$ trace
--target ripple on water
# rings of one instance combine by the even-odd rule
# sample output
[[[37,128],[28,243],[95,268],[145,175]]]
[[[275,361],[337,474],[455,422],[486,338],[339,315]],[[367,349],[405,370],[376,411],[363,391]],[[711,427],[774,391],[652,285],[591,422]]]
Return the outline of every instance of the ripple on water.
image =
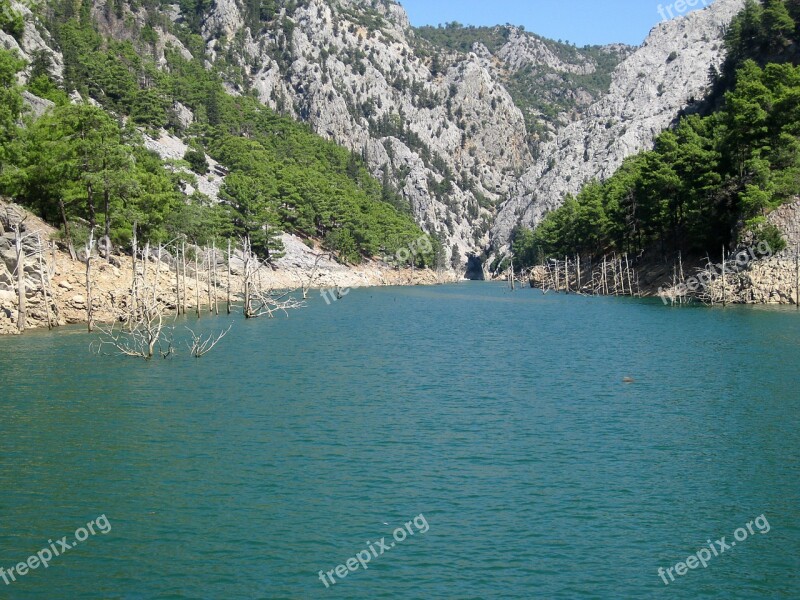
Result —
[[[14,584],[13,598],[262,598],[540,598],[701,598],[791,597],[798,584],[800,472],[797,381],[799,320],[793,311],[664,310],[655,303],[508,292],[501,285],[477,284],[423,289],[356,290],[332,306],[316,301],[287,320],[239,322],[216,352],[200,362],[185,358],[147,363],[89,355],[87,335],[75,330],[0,340],[3,417],[0,426],[0,565],[14,565],[44,544],[105,513],[113,529]],[[683,559],[709,539],[726,535],[763,512],[774,528],[666,589],[655,571]],[[317,577],[422,513],[430,525],[327,591]],[[228,318],[201,320],[204,331],[227,326]]]

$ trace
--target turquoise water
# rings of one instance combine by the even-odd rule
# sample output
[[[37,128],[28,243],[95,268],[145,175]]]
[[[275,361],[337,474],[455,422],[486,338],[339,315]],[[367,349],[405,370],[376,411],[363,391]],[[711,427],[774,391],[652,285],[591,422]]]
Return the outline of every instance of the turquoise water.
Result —
[[[199,361],[185,357],[150,363],[88,354],[89,337],[79,329],[0,340],[0,564],[5,570],[104,514],[111,527],[7,585],[0,578],[0,598],[150,599],[373,598],[797,598],[800,587],[800,315],[792,310],[667,308],[656,302],[559,296],[476,283],[445,287],[356,291],[328,307],[319,297],[287,319],[234,322],[233,330],[213,354]],[[725,535],[730,544],[735,530],[763,514],[771,526],[666,586],[658,574]],[[421,514],[428,526],[379,556],[327,589],[317,575],[346,561]],[[227,327],[229,317],[200,321],[209,330]]]

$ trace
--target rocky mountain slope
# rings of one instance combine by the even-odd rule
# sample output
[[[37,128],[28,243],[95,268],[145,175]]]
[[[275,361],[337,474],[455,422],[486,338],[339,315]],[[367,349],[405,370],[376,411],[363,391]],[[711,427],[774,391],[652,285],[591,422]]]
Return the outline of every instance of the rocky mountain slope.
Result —
[[[243,93],[250,84],[265,102],[308,121],[320,133],[364,154],[374,173],[393,182],[409,201],[419,222],[465,253],[501,254],[516,225],[534,226],[545,212],[559,205],[566,193],[576,193],[587,180],[609,177],[627,156],[642,150],[686,108],[702,98],[709,83],[709,68],[723,62],[723,29],[744,4],[743,0],[719,0],[707,9],[657,26],[639,49],[614,46],[583,53],[510,27],[489,30],[485,43],[476,38],[469,52],[410,28],[405,11],[393,2],[310,0],[292,12],[282,9],[279,26],[252,33],[237,0],[219,0],[205,21],[202,31],[215,59],[251,65],[250,76],[235,89]],[[576,77],[590,76],[617,63],[607,92],[581,83]],[[540,91],[537,103],[551,106],[550,115],[521,100],[523,86]],[[602,69],[597,61],[606,53]]]
[[[471,53],[440,66],[416,53],[414,35],[403,8],[391,2],[336,1],[311,0],[291,10],[285,7],[258,31],[249,26],[241,4],[235,0],[218,0],[201,27],[213,61],[225,61],[247,71],[244,81],[231,76],[231,90],[238,94],[253,89],[264,103],[308,121],[316,132],[362,154],[376,176],[389,181],[407,198],[417,219],[429,233],[439,233],[450,253],[455,245],[463,255],[486,245],[495,207],[507,197],[520,174],[531,161],[523,116],[506,90],[477,56]]]
[[[609,91],[611,74],[618,64],[632,53],[635,48],[622,44],[578,48],[570,44],[546,39],[511,25],[491,27],[465,27],[457,23],[450,23],[444,26],[416,28],[415,32],[421,41],[417,48],[421,52],[441,53],[445,50],[463,54],[474,52],[482,61],[485,67],[507,88],[524,115],[534,156],[538,140],[546,139],[560,127],[583,116],[586,109]]]
[[[491,233],[495,249],[503,248],[517,224],[534,227],[546,212],[560,205],[565,194],[575,194],[591,179],[605,179],[614,173],[626,157],[651,147],[655,136],[671,124],[680,112],[701,100],[710,86],[709,70],[720,66],[724,58],[721,40],[726,26],[744,5],[744,0],[718,0],[708,8],[660,25],[653,29],[644,44],[615,70],[609,93],[588,109],[586,117],[560,129],[554,139],[544,144],[539,157],[521,178],[499,213]]]
[[[186,55],[204,51],[209,64],[224,72],[231,94],[254,94],[269,107],[308,122],[317,133],[362,154],[373,173],[403,195],[423,229],[440,237],[449,255],[501,255],[517,225],[535,226],[541,216],[590,179],[609,177],[627,156],[648,147],[654,135],[668,126],[680,111],[702,97],[708,83],[709,66],[722,62],[722,29],[742,6],[744,0],[718,0],[707,9],[656,27],[640,49],[616,46],[580,50],[540,38],[515,27],[484,28],[470,34],[468,49],[413,30],[402,7],[391,0],[314,0],[259,2],[248,0],[188,0],[164,7],[153,1],[132,3],[94,0],[91,12],[101,32],[118,39],[142,38],[142,31],[154,37],[151,50],[165,65],[164,52],[169,46]],[[26,30],[21,43],[2,33],[1,43],[19,47],[29,58],[50,46],[48,33],[18,2],[11,4],[26,14]],[[56,77],[62,62],[57,48],[50,47]],[[185,121],[194,117],[178,106]]]

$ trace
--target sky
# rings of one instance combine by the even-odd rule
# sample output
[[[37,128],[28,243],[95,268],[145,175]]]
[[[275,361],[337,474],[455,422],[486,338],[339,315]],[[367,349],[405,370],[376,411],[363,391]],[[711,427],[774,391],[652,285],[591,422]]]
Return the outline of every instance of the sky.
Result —
[[[651,28],[663,20],[659,10],[666,16],[686,14],[693,9],[687,7],[684,0],[464,0],[399,0],[406,10],[414,26],[435,25],[456,21],[466,25],[494,25],[508,23],[525,26],[526,30],[552,39],[572,42],[580,46],[588,44],[604,44],[616,42],[638,45],[643,42]],[[696,7],[700,9],[707,0],[695,0]],[[677,12],[675,4],[684,9],[682,13]]]

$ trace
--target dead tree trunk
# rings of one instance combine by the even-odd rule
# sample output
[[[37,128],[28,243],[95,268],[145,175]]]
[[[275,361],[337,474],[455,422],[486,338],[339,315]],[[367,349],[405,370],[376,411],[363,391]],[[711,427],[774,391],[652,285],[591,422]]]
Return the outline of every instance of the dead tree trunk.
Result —
[[[603,257],[603,263],[601,275],[602,295],[608,295],[607,276],[607,267],[606,254]]]
[[[86,245],[86,304],[87,327],[90,334],[93,330],[93,304],[91,278],[91,265],[92,255],[94,248],[94,229],[92,229]]]
[[[231,242],[232,241],[228,240],[228,250],[227,273],[227,314],[231,314],[232,310],[231,303],[231,262],[232,258],[231,247]]]
[[[244,265],[244,316],[248,319],[252,318],[252,306],[251,302],[252,282],[250,244],[249,238],[245,237],[243,243]]]
[[[48,290],[48,284],[49,278],[45,278],[45,267],[42,256],[44,249],[39,232],[36,236],[38,247],[38,263],[40,278],[45,306],[48,325],[48,329],[52,329],[53,325],[51,316],[50,297]]]
[[[24,273],[25,269],[25,253],[23,245],[23,238],[21,228],[21,223],[17,223],[14,228],[15,234],[15,244],[17,263],[18,312],[17,324],[18,330],[21,334],[25,330],[27,321],[26,292]]]
[[[157,261],[156,268],[155,277],[153,285],[153,304],[157,304],[158,298],[158,293],[160,277],[160,273],[162,260],[162,254],[163,246],[159,243],[157,254]]]
[[[217,255],[216,240],[213,240],[212,245],[213,274],[213,278],[214,296],[213,294],[214,311],[215,315],[219,316],[219,304],[217,291],[218,289],[217,266]]]
[[[628,253],[625,254],[626,270],[628,281],[628,286],[630,294],[632,297],[636,295],[633,293],[632,282],[630,267]]]
[[[560,269],[557,258],[555,261],[555,289],[556,293],[560,293]]]
[[[200,280],[198,258],[198,248],[195,246],[194,253],[195,272],[194,275],[195,279],[196,297],[196,315],[198,319],[201,317],[200,302]]]
[[[135,222],[133,226],[132,249],[132,273],[131,296],[131,305],[132,311],[128,314],[130,315],[138,304],[137,289],[138,276],[137,273],[137,256],[138,250],[137,229],[137,225]],[[128,322],[129,328],[132,324],[132,320]]]
[[[181,300],[180,265],[179,261],[180,253],[180,249],[176,243],[175,269],[176,291],[176,316],[180,316],[181,312]]]
[[[796,282],[796,306],[797,310],[800,310],[800,241],[798,241],[795,251],[795,260]],[[798,239],[797,234],[796,235],[796,239]]]
[[[181,258],[182,280],[182,299],[183,303],[182,312],[184,316],[187,314],[188,300],[186,274],[186,246],[185,239],[183,239],[182,242]]]
[[[725,308],[727,304],[726,291],[726,251],[723,245],[722,254],[722,262],[721,260],[722,268],[722,300],[723,308]]]
[[[205,253],[204,262],[208,261],[206,265],[206,294],[208,297],[208,313],[210,314],[214,312],[214,301],[211,295],[211,256],[207,245],[205,248]]]

